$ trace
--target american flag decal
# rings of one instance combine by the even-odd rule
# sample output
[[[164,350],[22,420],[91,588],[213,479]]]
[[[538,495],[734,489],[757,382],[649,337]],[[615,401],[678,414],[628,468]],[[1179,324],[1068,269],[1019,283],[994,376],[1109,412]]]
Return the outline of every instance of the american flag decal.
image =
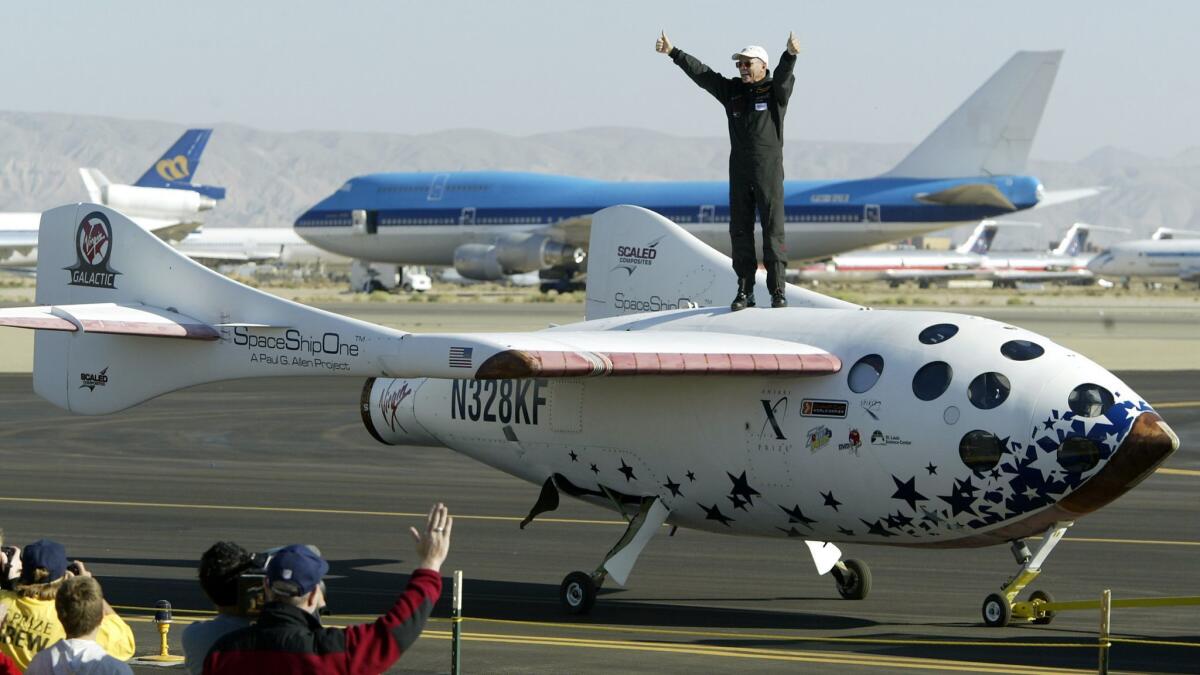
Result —
[[[449,352],[448,366],[454,368],[472,368],[472,358],[473,348],[469,347],[450,347]]]

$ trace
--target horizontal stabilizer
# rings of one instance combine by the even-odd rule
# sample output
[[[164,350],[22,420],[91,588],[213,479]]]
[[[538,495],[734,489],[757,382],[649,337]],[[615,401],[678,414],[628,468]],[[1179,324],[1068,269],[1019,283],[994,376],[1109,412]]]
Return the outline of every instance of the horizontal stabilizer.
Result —
[[[220,336],[215,328],[197,320],[168,310],[144,306],[128,306],[109,303],[8,308],[0,309],[0,325],[44,330],[74,331],[79,330],[90,333],[212,340],[217,340]]]
[[[1044,191],[1041,197],[1033,208],[1038,209],[1045,208],[1082,199],[1089,198],[1098,195],[1108,189],[1107,187],[1087,187],[1073,189]]]
[[[938,192],[918,196],[917,200],[925,203],[934,204],[960,206],[986,206],[1004,209],[1008,211],[1017,211],[1016,207],[995,185],[988,183],[972,183],[952,187]]]
[[[842,364],[837,357],[821,349],[803,344],[769,338],[708,332],[636,331],[599,331],[577,332],[552,330],[533,334],[442,335],[434,334],[409,334],[403,339],[402,358],[384,359],[385,368],[393,377],[419,377],[497,379],[511,378],[676,375],[824,375],[838,372]]]

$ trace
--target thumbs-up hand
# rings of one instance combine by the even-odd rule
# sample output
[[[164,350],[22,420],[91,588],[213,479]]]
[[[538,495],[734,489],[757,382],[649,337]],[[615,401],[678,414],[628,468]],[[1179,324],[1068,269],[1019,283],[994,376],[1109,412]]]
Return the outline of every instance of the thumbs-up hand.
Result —
[[[658,53],[669,54],[671,53],[673,46],[663,30],[657,40],[655,48]]]
[[[794,56],[798,54],[800,50],[800,43],[793,32],[789,32],[789,37],[787,43],[787,49],[788,53]]]

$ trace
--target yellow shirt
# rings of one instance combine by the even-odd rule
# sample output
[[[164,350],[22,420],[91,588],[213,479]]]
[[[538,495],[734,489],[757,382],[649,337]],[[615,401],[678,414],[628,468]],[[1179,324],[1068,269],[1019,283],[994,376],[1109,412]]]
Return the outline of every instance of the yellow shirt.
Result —
[[[66,637],[55,611],[54,601],[28,598],[11,591],[0,591],[0,605],[6,605],[8,611],[0,627],[0,651],[13,659],[22,670],[28,667],[35,654]],[[108,654],[123,661],[132,657],[135,651],[134,637],[128,624],[115,613],[104,616],[95,640]]]

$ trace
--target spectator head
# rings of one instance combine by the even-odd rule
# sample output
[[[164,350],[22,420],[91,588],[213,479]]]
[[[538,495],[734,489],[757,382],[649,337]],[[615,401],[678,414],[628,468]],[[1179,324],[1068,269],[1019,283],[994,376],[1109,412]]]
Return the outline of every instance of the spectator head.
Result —
[[[68,562],[64,547],[59,543],[46,539],[41,539],[24,547],[21,552],[21,574],[17,589],[25,596],[46,600],[53,599],[60,583],[67,571]]]
[[[55,606],[56,612],[67,638],[76,638],[89,635],[99,627],[103,617],[103,597],[100,585],[92,576],[77,576],[63,581],[55,597]]]
[[[323,591],[319,593],[313,592],[321,589],[323,576],[329,571],[329,565],[315,548],[307,545],[294,544],[285,547],[274,553],[267,564],[265,582],[270,599],[287,602],[314,612],[324,605]]]
[[[201,558],[198,572],[200,584],[208,597],[218,607],[236,607],[238,603],[238,577],[253,566],[252,557],[247,550],[235,543],[226,541],[219,541],[206,550]]]

